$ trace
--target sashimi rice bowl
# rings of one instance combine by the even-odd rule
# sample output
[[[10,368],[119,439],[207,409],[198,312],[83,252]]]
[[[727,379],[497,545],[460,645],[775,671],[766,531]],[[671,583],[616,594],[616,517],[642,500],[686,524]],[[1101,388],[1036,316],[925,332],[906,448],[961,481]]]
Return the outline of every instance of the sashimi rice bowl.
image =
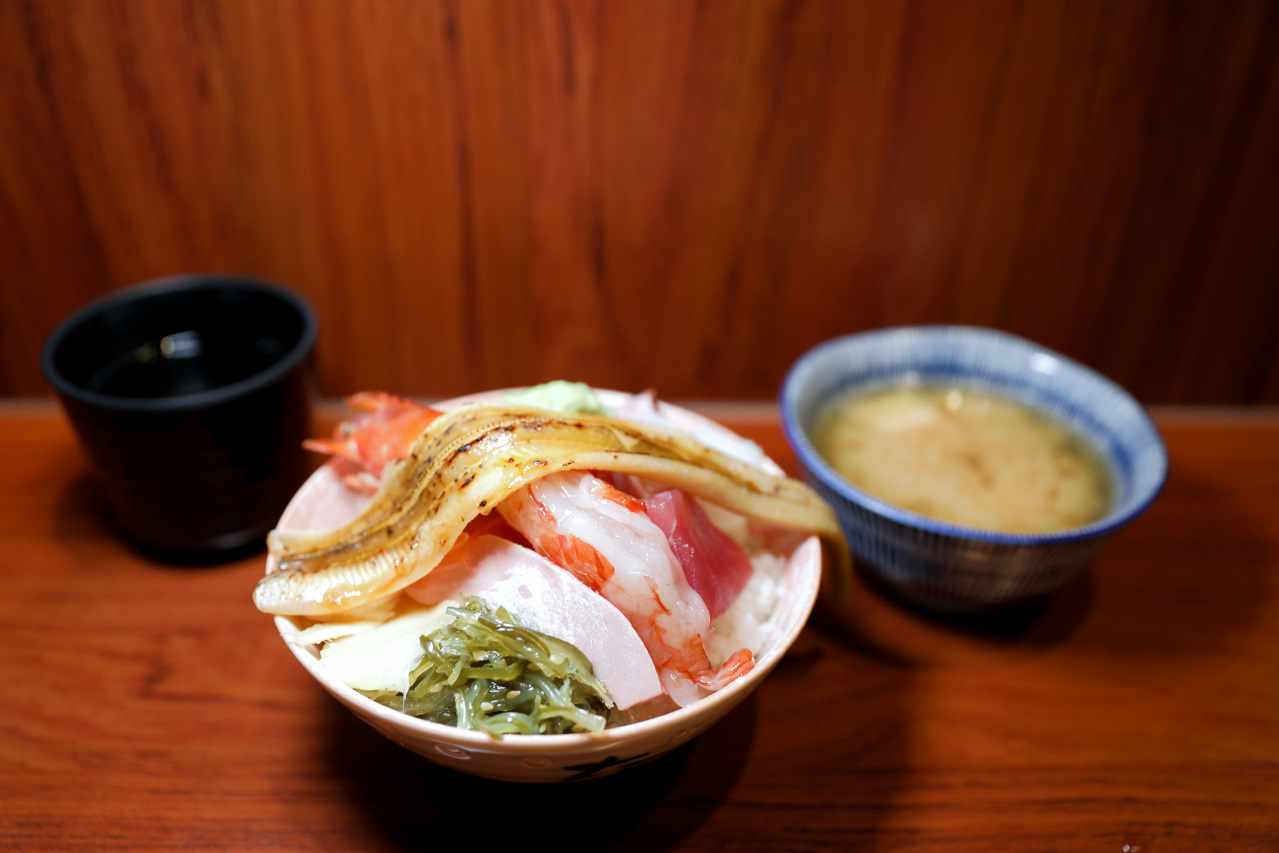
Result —
[[[756,688],[798,636],[816,600],[825,562],[836,580],[847,571],[847,551],[832,510],[806,486],[789,477],[753,443],[694,413],[662,402],[652,393],[630,394],[559,381],[532,388],[477,394],[428,407],[390,395],[366,392],[347,401],[358,412],[310,448],[332,456],[298,491],[268,540],[267,570],[253,594],[256,606],[270,615],[298,660],[334,697],[391,740],[437,763],[476,775],[515,781],[561,781],[603,776],[659,756],[699,735]]]

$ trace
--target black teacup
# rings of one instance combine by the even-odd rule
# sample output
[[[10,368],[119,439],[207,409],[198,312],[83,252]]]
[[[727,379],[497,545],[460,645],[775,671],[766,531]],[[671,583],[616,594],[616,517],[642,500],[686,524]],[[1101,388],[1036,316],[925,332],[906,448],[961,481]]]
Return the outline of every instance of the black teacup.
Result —
[[[301,445],[310,427],[309,361],[316,337],[316,317],[304,298],[276,284],[242,275],[181,275],[124,289],[89,304],[63,321],[46,340],[41,366],[91,461],[110,508],[122,532],[141,549],[163,558],[183,562],[207,562],[256,551],[312,465]]]

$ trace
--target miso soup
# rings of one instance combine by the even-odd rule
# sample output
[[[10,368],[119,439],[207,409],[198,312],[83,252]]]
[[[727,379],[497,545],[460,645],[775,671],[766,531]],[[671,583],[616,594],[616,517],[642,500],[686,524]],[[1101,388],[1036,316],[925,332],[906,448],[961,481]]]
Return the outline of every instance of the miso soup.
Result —
[[[953,387],[915,386],[849,395],[832,403],[820,416],[813,440],[817,449],[835,470],[856,486],[892,504],[946,522],[1003,532],[1033,533],[1059,531],[1092,523],[1106,514],[1113,496],[1109,473],[1099,454],[1084,440],[1063,425],[1017,401],[983,392]]]

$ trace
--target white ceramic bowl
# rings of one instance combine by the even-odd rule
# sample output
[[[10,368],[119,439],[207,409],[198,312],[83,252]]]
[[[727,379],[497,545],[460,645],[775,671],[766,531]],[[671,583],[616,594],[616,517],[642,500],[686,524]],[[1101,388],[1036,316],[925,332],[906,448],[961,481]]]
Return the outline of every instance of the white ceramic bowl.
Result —
[[[770,645],[759,652],[754,669],[719,691],[687,707],[650,720],[597,733],[503,737],[500,741],[482,733],[429,722],[396,711],[369,699],[332,676],[320,661],[317,648],[294,641],[299,625],[290,617],[275,617],[276,626],[291,651],[320,685],[369,725],[399,745],[438,764],[475,775],[506,781],[539,782],[569,781],[608,775],[664,754],[698,736],[755,690],[799,635],[816,601],[821,575],[821,547],[813,537],[791,553],[787,565],[777,630]],[[708,430],[732,437],[728,430],[694,413],[661,403],[670,420],[689,431]],[[301,488],[284,517],[320,492],[330,492],[331,470],[324,466]],[[597,391],[606,405],[623,397],[619,392]],[[782,471],[770,459],[765,465],[776,474]],[[439,404],[444,408],[461,403],[461,399]],[[490,398],[501,392],[462,399]]]
[[[812,485],[834,507],[860,570],[908,601],[938,610],[973,611],[1047,594],[1095,557],[1111,536],[1143,512],[1157,496],[1166,478],[1168,460],[1162,439],[1143,408],[1117,384],[1060,354],[1016,336],[989,329],[958,326],[925,326],[892,328],[850,335],[823,343],[801,356],[786,376],[778,399],[783,428]],[[1106,516],[1088,526],[1047,534],[1015,534],[976,529],[938,521],[888,503],[844,480],[816,451],[809,436],[826,404],[847,392],[891,387],[907,382],[971,387],[1017,399],[1066,424],[1098,448],[1114,479],[1115,498]]]

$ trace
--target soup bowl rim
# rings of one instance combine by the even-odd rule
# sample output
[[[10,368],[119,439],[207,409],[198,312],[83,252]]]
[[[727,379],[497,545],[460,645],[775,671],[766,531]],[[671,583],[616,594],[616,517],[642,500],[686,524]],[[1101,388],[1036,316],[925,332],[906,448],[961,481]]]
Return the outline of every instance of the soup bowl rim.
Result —
[[[1035,342],[1004,331],[979,326],[936,324],[889,327],[858,332],[827,340],[809,349],[788,369],[779,394],[779,411],[782,429],[805,471],[841,498],[877,516],[903,526],[955,539],[1011,546],[1040,546],[1070,543],[1106,536],[1127,525],[1153,503],[1165,485],[1168,467],[1166,446],[1148,413],[1125,389],[1106,377],[1071,358]],[[855,339],[869,342],[902,332],[920,335],[921,340],[935,341],[956,333],[985,339],[997,347],[1013,348],[1029,355],[1041,355],[1060,362],[1097,389],[1128,407],[1131,419],[1138,424],[1154,458],[1155,471],[1143,490],[1114,503],[1102,517],[1089,524],[1058,531],[1032,533],[1000,531],[944,521],[895,505],[851,483],[834,469],[814,446],[800,418],[798,397],[815,361],[850,344]],[[1044,413],[1045,407],[1026,400],[1010,388],[1012,384],[984,375],[979,385]],[[1105,452],[1101,453],[1111,474],[1119,477],[1112,459]],[[859,383],[847,383],[841,390],[855,389]]]

